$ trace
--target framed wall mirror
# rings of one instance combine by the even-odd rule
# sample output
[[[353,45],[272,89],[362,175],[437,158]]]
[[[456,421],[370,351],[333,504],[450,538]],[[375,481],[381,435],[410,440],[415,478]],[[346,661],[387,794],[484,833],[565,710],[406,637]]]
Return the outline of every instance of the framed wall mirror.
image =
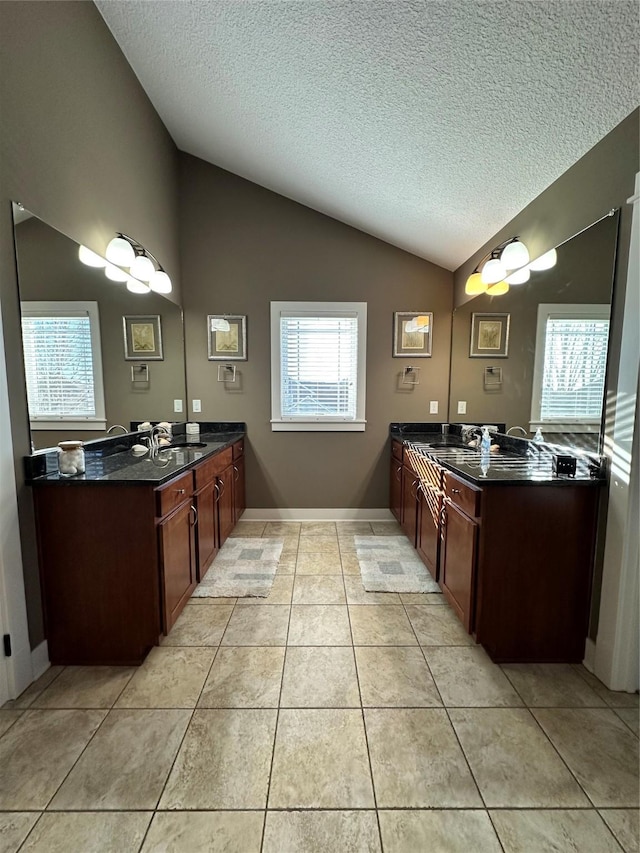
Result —
[[[88,267],[78,259],[79,246],[72,240],[38,218],[14,205],[14,228],[22,320],[23,344],[32,447],[39,450],[71,438],[87,441],[104,437],[109,426],[149,420],[174,420],[174,400],[186,401],[186,388],[182,310],[179,306],[157,293],[135,294],[128,291],[123,283],[108,281],[103,269]],[[137,316],[151,317],[162,335],[162,358],[127,360],[122,318]]]
[[[449,419],[453,422],[505,422],[508,428],[521,426],[530,437],[539,425],[546,440],[568,446],[596,451],[600,450],[609,331],[608,317],[612,300],[619,216],[616,210],[557,247],[557,263],[552,269],[532,273],[526,284],[511,287],[508,293],[493,297],[481,294],[455,310],[453,316]],[[473,315],[496,313],[510,315],[510,335],[508,355],[492,365],[490,357],[470,358],[470,338]],[[540,399],[546,357],[548,401],[541,416]],[[486,382],[487,367],[501,370],[501,382]],[[460,402],[466,403],[466,415],[458,414]],[[557,333],[555,343],[551,340],[552,322]],[[571,416],[570,405],[575,405],[575,417]],[[540,328],[549,330],[541,335]]]

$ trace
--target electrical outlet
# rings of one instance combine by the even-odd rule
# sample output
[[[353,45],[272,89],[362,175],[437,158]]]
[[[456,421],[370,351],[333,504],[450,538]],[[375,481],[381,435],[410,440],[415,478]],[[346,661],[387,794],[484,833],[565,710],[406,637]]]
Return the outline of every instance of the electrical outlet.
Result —
[[[200,413],[201,411],[201,400],[199,399],[193,399],[192,404],[192,411],[195,413]]]
[[[438,412],[438,401],[430,401],[430,414],[437,414]]]
[[[182,413],[183,411],[183,401],[180,399],[174,399],[174,413]]]
[[[457,413],[460,414],[466,414],[467,412],[467,405],[466,401],[458,401],[458,406]]]

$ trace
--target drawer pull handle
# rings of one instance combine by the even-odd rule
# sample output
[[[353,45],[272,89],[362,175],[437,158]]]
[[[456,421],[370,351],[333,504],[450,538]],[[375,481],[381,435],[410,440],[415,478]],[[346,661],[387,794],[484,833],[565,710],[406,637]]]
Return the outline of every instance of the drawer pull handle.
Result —
[[[176,490],[178,495],[182,495],[185,494],[186,490],[184,489],[179,489],[177,490]]]
[[[459,489],[454,489],[456,488],[452,489],[452,494],[460,494],[461,492],[461,490]]]
[[[197,523],[198,521],[198,513],[196,507],[192,505],[189,509],[193,511],[194,516],[193,525],[194,527]]]
[[[237,466],[233,464],[233,468],[235,473],[235,481],[237,482],[239,478],[239,470]]]

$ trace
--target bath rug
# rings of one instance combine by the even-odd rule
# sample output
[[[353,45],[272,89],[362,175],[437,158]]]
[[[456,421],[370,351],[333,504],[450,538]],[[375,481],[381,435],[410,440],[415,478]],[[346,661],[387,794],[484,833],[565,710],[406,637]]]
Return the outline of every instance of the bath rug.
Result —
[[[405,536],[355,536],[354,538],[363,586],[366,591],[398,593],[437,593],[442,592]]]
[[[238,538],[227,539],[202,580],[193,593],[193,597],[267,597],[271,589],[284,543],[282,539],[268,538]]]

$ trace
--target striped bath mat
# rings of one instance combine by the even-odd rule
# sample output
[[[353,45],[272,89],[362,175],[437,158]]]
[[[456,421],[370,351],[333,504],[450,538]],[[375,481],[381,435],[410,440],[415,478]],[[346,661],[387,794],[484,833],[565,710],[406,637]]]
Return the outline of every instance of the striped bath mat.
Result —
[[[405,536],[354,536],[356,550],[363,586],[366,591],[377,592],[412,593],[439,593],[440,589]]]
[[[227,539],[204,577],[193,593],[193,597],[267,597],[271,589],[284,543],[282,539],[262,538],[238,538]]]

